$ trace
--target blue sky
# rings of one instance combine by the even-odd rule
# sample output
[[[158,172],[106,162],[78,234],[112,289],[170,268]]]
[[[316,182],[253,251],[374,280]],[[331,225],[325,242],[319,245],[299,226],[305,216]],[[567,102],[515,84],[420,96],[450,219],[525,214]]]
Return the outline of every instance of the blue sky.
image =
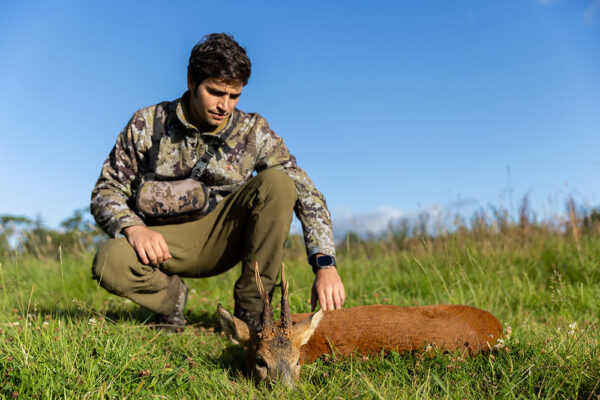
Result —
[[[302,2],[232,1],[210,2],[107,1],[98,2],[58,1],[3,2],[0,6],[0,136],[0,214],[40,215],[49,226],[56,226],[74,210],[88,205],[92,187],[118,134],[136,109],[181,95],[185,89],[187,60],[192,46],[207,32],[230,32],[246,48],[253,62],[253,73],[237,107],[264,115],[325,196],[338,231],[347,226],[368,230],[391,219],[431,209],[465,213],[490,204],[514,207],[526,192],[539,218],[561,212],[568,194],[587,206],[600,206],[600,154],[600,0],[416,1],[308,1]]]

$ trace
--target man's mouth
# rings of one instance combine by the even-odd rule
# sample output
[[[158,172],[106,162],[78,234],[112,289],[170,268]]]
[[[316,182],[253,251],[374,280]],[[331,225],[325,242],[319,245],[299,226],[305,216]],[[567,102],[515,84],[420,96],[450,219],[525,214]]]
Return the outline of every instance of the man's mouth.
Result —
[[[227,114],[221,114],[212,112],[208,112],[216,119],[223,119],[227,117]]]

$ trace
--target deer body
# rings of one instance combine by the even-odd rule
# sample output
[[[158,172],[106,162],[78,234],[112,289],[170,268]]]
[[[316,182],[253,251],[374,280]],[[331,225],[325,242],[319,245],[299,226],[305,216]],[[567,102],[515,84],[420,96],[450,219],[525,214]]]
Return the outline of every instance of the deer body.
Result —
[[[424,351],[429,345],[441,351],[459,351],[473,355],[492,348],[502,334],[502,325],[491,313],[473,307],[461,305],[436,305],[416,307],[405,307],[389,305],[372,305],[329,311],[320,310],[312,314],[291,314],[289,308],[288,289],[283,266],[281,273],[282,298],[281,303],[281,322],[276,324],[273,317],[273,311],[256,266],[255,275],[258,290],[263,304],[262,329],[257,332],[251,330],[245,322],[231,315],[219,303],[217,311],[222,329],[233,342],[242,345],[246,354],[247,368],[257,382],[279,381],[290,387],[294,387],[299,377],[301,364],[313,361],[325,354],[333,354],[342,358],[354,353],[366,355],[392,351],[399,352]]]
[[[458,305],[435,305],[416,307],[405,307],[389,305],[370,305],[323,312],[323,316],[308,342],[300,348],[300,363],[312,362],[325,354],[333,354],[344,359],[352,353],[367,355],[382,352],[400,352],[423,351],[429,344],[442,351],[465,351],[472,355],[490,349],[502,334],[502,325],[491,313],[470,306]],[[309,318],[312,314],[294,314],[291,321],[296,322]]]

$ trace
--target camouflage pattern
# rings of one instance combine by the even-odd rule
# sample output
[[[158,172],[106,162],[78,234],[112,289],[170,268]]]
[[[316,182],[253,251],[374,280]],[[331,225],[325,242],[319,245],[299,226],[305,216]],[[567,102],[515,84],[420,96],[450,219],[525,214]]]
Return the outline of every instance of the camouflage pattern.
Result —
[[[136,208],[143,214],[145,218],[150,218],[157,223],[166,223],[173,222],[175,217],[184,217],[175,221],[189,221],[190,217],[195,218],[205,215],[209,209],[209,199],[207,189],[203,183],[193,179],[189,178],[187,179],[172,181],[160,181],[152,180],[144,182],[139,189],[136,198]]]
[[[335,256],[331,219],[324,198],[304,171],[298,167],[294,156],[290,154],[282,139],[270,129],[265,119],[254,113],[245,113],[236,109],[224,124],[212,132],[201,132],[187,120],[187,99],[190,93],[186,92],[181,98],[167,104],[165,108],[152,106],[138,110],[118,137],[116,144],[104,164],[99,178],[92,192],[91,211],[101,228],[114,238],[126,227],[145,223],[137,212],[132,193],[136,183],[146,172],[146,166],[153,128],[155,108],[157,113],[157,123],[165,123],[165,134],[161,139],[156,171],[158,175],[168,179],[186,179],[197,160],[206,151],[207,143],[227,130],[232,130],[225,142],[229,149],[224,152],[223,146],[208,165],[202,180],[214,194],[217,203],[229,194],[238,190],[257,172],[270,168],[280,169],[287,173],[296,185],[298,197],[294,210],[302,225],[308,257],[317,253]]]

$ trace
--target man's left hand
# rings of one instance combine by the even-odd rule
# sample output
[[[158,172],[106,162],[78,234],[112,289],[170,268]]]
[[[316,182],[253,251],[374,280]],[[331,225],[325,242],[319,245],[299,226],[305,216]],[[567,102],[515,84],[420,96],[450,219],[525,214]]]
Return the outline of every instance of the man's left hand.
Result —
[[[324,311],[337,309],[341,309],[345,300],[345,295],[344,286],[335,266],[329,268],[321,269],[317,271],[311,293],[311,311],[315,310],[318,301]]]

